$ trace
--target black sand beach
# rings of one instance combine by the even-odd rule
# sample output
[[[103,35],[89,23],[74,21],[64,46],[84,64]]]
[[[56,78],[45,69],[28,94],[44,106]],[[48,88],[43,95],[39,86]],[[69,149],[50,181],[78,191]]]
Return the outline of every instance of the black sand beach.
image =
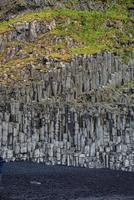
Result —
[[[27,162],[15,162],[5,164],[3,172],[2,185],[0,192],[0,199],[3,200],[134,200],[134,173],[125,172],[119,171],[115,171],[107,169],[97,169],[77,168],[61,166],[47,166],[43,164],[39,164]]]

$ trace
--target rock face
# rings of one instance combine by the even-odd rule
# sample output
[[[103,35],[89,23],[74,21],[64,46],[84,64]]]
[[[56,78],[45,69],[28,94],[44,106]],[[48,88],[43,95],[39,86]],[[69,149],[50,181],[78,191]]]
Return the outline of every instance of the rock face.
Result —
[[[9,9],[13,6],[10,10],[4,8],[8,4],[9,0],[2,0],[0,3],[1,8],[0,19],[5,20],[4,14],[9,18],[16,13],[30,9],[45,8],[55,8],[45,15],[45,11],[37,13],[30,12],[30,15],[23,15],[9,21],[5,21],[0,24],[0,96],[0,152],[6,161],[23,160],[31,160],[53,165],[60,164],[70,166],[92,167],[99,168],[104,167],[114,169],[118,169],[134,171],[134,66],[134,54],[132,53],[128,64],[124,64],[118,57],[111,53],[107,52],[98,53],[93,56],[83,55],[79,55],[73,56],[73,49],[81,51],[79,47],[84,48],[80,40],[75,41],[75,35],[66,36],[66,30],[70,30],[70,26],[74,29],[76,28],[72,23],[84,30],[91,27],[82,26],[86,18],[80,17],[83,19],[77,24],[77,18],[71,22],[67,16],[68,12],[63,17],[60,9],[52,18],[51,14],[59,8],[68,8],[84,10],[104,10],[109,5],[98,1],[90,1],[84,0],[71,2],[71,0],[67,1],[47,0],[28,0],[10,1]],[[111,38],[117,42],[111,45],[119,52],[123,51],[125,56],[130,53],[133,42],[128,40],[128,35],[132,38],[131,30],[132,26],[131,20],[128,20],[129,26],[123,25],[124,17],[123,20],[111,20],[106,18],[106,22],[101,26],[111,29],[120,27],[121,32],[109,36],[106,40],[110,44]],[[93,33],[100,33],[95,29],[98,24],[92,19],[94,28]],[[122,35],[122,31],[130,29],[126,35]],[[68,24],[61,25],[66,19]],[[105,40],[96,36],[97,40]],[[63,34],[60,29],[66,29]],[[122,49],[119,48],[118,44],[122,45]],[[122,37],[127,40],[122,42]],[[127,47],[131,48],[127,53]],[[117,38],[122,36],[121,41]],[[113,5],[117,1],[112,1]],[[68,50],[72,47],[72,51]]]
[[[7,32],[0,35],[0,52],[2,52],[5,48],[8,43],[14,41],[19,40],[32,42],[35,41],[35,40],[39,34],[42,34],[47,32],[55,28],[55,20],[53,20],[50,22],[43,21],[37,22],[39,21],[35,20],[30,22],[19,23],[19,22],[14,25],[12,25],[12,29],[14,30]]]
[[[128,103],[127,98],[122,98],[117,102],[110,102],[103,101],[105,94],[101,92],[103,88],[115,87],[134,80],[134,64],[133,55],[128,65],[123,64],[117,57],[110,53],[105,52],[94,56],[79,56],[75,57],[69,62],[64,63],[57,60],[52,60],[45,57],[42,62],[45,62],[45,66],[49,66],[49,71],[45,73],[39,72],[33,64],[29,64],[26,69],[20,72],[23,79],[27,83],[10,86],[5,86],[1,84],[0,89],[0,148],[4,158],[7,160],[31,160],[48,164],[60,164],[70,166],[94,167],[99,168],[104,167],[114,169],[118,169],[134,171],[134,106],[133,102]],[[33,81],[28,82],[29,78]],[[87,97],[85,101],[84,96]],[[34,35],[33,31],[31,34]]]
[[[25,12],[27,10],[32,10],[44,8],[44,9],[53,8],[68,8],[82,10],[103,10],[107,8],[108,8],[108,4],[105,3],[100,1],[86,0],[64,0],[25,0],[17,0],[19,1],[11,0],[1,0],[0,3],[0,20],[11,19],[9,18],[19,13]],[[117,2],[115,1],[110,2],[113,4]]]

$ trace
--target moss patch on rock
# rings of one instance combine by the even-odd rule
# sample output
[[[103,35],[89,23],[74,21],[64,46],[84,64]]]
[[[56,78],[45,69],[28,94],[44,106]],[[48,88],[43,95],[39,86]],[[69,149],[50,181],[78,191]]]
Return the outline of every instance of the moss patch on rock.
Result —
[[[26,22],[30,22],[34,20],[41,21],[50,21],[54,19],[56,23],[56,27],[52,30],[39,36],[34,43],[27,42],[23,43],[21,51],[26,55],[25,62],[23,62],[19,53],[13,58],[13,63],[12,61],[8,61],[4,64],[2,60],[6,53],[6,49],[0,58],[1,63],[0,65],[10,68],[14,65],[15,66],[19,62],[23,65],[25,65],[32,60],[36,61],[42,56],[46,56],[54,58],[65,61],[67,61],[76,55],[93,54],[103,51],[110,51],[122,57],[126,63],[128,62],[131,52],[134,50],[133,45],[134,40],[133,39],[134,34],[133,23],[133,19],[130,15],[128,8],[131,4],[131,1],[124,2],[126,1],[121,0],[116,4],[114,4],[105,11],[107,12],[99,11],[86,11],[66,9],[47,9],[39,11],[33,12],[28,13],[9,20],[9,21],[0,22],[0,35],[6,34],[10,31],[14,30],[14,25],[19,22],[22,23]],[[15,41],[7,46],[13,47],[20,41]],[[33,55],[34,59],[31,59]]]

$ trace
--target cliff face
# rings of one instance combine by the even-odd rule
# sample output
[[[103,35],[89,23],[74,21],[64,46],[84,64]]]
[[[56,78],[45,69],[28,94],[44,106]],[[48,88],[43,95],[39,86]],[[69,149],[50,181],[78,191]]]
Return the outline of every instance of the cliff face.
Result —
[[[0,52],[1,50],[0,62],[0,152],[7,161],[12,160],[32,160],[49,164],[58,164],[91,167],[103,167],[133,171],[134,169],[134,94],[134,67],[133,40],[132,19],[126,11],[122,13],[117,12],[121,8],[118,4],[117,8],[109,8],[105,15],[102,10],[84,13],[86,12],[61,9],[57,11],[53,9],[34,12],[20,16],[8,21],[1,22],[0,27]],[[127,58],[127,62],[121,59],[120,57]],[[33,3],[39,3],[38,0]]]
[[[1,87],[0,133],[1,141],[1,150],[5,159],[10,160],[22,159],[24,160],[28,159],[49,164],[59,164],[90,167],[109,167],[113,169],[133,170],[134,122],[134,113],[133,96],[134,86],[133,88],[134,73],[133,60],[131,60],[128,66],[123,64],[115,57],[110,53],[105,53],[92,57],[76,57],[70,63],[63,64],[53,61],[46,61],[55,68],[46,73],[40,73],[35,70],[33,65],[27,67],[26,71],[22,75],[26,81],[29,76],[34,79],[39,78],[38,82],[33,81],[30,85],[7,87]],[[110,87],[120,86],[123,82],[129,82],[131,86],[127,86],[128,91],[123,88],[112,96],[112,89]]]

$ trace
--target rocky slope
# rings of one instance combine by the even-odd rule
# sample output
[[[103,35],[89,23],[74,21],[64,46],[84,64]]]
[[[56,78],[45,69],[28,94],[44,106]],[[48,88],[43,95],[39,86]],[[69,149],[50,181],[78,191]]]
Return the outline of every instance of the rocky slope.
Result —
[[[133,147],[134,143],[134,64],[133,41],[133,18],[129,13],[128,8],[133,6],[132,1],[126,1],[112,1],[112,3],[99,1],[24,1],[10,2],[9,8],[3,9],[8,1],[3,1],[1,7],[2,22],[0,24],[0,134],[0,144],[2,155],[6,160],[27,159],[31,159],[39,162],[42,161],[48,164],[58,164],[91,167],[108,167],[113,169],[134,170],[134,151]],[[8,17],[10,20],[5,20],[5,12]],[[35,7],[39,9],[31,11]],[[16,6],[20,6],[18,11]]]
[[[119,4],[117,3],[122,3],[129,8],[133,7],[132,2],[132,0],[126,0],[128,1],[120,0],[97,0],[55,0],[13,0],[1,0],[0,3],[0,20],[9,19],[14,16],[27,10],[32,10],[46,8],[65,8],[83,10],[105,10],[112,6]]]

